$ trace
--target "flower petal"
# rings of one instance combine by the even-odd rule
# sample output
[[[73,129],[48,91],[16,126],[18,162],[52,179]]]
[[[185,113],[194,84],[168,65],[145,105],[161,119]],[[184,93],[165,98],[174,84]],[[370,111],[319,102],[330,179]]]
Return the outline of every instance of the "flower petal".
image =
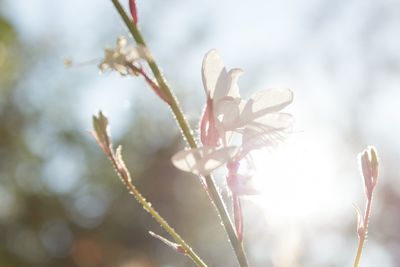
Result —
[[[242,158],[246,156],[251,150],[260,149],[266,147],[274,147],[277,142],[281,139],[283,139],[278,132],[273,132],[273,131],[266,133],[264,129],[256,127],[249,126],[244,129],[242,137],[242,144],[240,153],[239,157]]]
[[[290,128],[293,124],[294,119],[292,115],[288,113],[278,112],[274,113],[269,113],[263,116],[257,118],[253,121],[248,124],[254,126],[262,128],[266,131],[271,131],[284,130]]]
[[[292,115],[285,113],[272,113],[264,116],[247,125],[243,131],[242,138],[242,144],[240,153],[241,154],[237,156],[241,158],[246,156],[248,152],[255,149],[259,149],[267,147],[274,147],[281,141],[285,138],[289,128],[291,127],[293,120]]]
[[[236,83],[239,76],[242,71],[239,69],[232,69],[228,73],[221,58],[216,50],[210,50],[205,56],[203,60],[202,71],[203,85],[205,89],[206,95],[216,100],[226,96],[230,96],[237,97],[239,96],[238,88]]]
[[[224,132],[228,130],[232,130],[232,126],[233,128],[238,122],[240,118],[240,115],[241,105],[243,102],[240,98],[226,97],[224,97],[218,101],[214,104],[215,116],[216,117],[218,122],[222,125],[223,129]]]
[[[239,88],[237,84],[238,77],[244,72],[240,69],[236,68],[235,69],[231,69],[227,74],[228,75],[221,75],[216,85],[215,91],[213,97],[214,100],[217,101],[225,97],[230,97],[239,98],[240,96],[239,92]]]
[[[172,157],[172,164],[179,169],[187,172],[191,172],[196,175],[207,175],[211,173],[211,172],[225,163],[231,158],[232,158],[236,150],[236,147],[224,147],[220,149],[205,146],[200,148],[195,149],[183,150],[179,152]]]
[[[242,112],[242,123],[246,124],[246,123],[264,115],[270,113],[276,112],[282,109],[288,105],[293,101],[293,92],[288,89],[271,89],[257,92],[250,97],[245,106]]]
[[[203,60],[202,70],[202,74],[203,84],[207,95],[213,97],[216,86],[221,76],[225,78],[227,74],[227,72],[221,58],[216,50],[210,50],[205,56]]]

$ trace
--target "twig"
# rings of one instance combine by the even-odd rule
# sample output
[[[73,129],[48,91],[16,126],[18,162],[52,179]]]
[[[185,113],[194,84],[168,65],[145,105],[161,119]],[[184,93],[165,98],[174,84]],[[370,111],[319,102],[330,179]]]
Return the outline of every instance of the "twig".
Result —
[[[120,178],[128,190],[143,207],[160,225],[174,240],[180,246],[178,252],[185,254],[199,267],[208,267],[185,241],[152,206],[150,202],[147,201],[133,184],[130,173],[125,164],[122,157],[121,146],[114,150],[110,136],[108,133],[108,119],[100,112],[97,118],[95,115],[93,118],[93,126],[94,130],[91,132],[94,137],[106,156],[108,157]]]

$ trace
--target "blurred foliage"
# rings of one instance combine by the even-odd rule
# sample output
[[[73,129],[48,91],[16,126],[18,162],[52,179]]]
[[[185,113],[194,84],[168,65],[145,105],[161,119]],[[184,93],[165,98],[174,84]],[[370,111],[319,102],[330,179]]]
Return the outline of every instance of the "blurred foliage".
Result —
[[[23,77],[28,77],[39,63],[36,59],[42,57],[51,52],[21,43],[12,25],[5,18],[0,18],[0,189],[0,266],[59,266],[103,267],[110,266],[160,266],[160,262],[174,262],[176,266],[189,266],[188,260],[172,251],[146,233],[150,230],[163,235],[160,229],[127,192],[113,171],[111,166],[89,135],[78,128],[71,127],[67,124],[71,120],[62,108],[72,109],[67,97],[60,106],[58,96],[46,96],[38,106],[31,97],[30,88],[25,86]],[[130,130],[118,142],[123,144],[127,155],[125,160],[131,166],[136,185],[149,200],[191,244],[203,254],[208,250],[206,245],[200,245],[201,232],[216,232],[213,240],[224,245],[222,249],[229,252],[229,246],[219,228],[209,227],[218,224],[206,196],[197,180],[180,177],[169,161],[172,150],[176,150],[177,142],[164,142],[165,146],[148,149],[144,140],[163,137],[162,125],[155,126],[145,113],[137,112]],[[216,262],[220,251],[207,254]],[[198,232],[192,231],[197,226]]]
[[[1,17],[0,18],[0,79],[0,88],[5,89],[10,87],[10,83],[12,83],[16,78],[16,71],[21,63],[20,61],[21,59],[17,53],[18,51],[19,41],[17,35],[12,26],[8,21]]]

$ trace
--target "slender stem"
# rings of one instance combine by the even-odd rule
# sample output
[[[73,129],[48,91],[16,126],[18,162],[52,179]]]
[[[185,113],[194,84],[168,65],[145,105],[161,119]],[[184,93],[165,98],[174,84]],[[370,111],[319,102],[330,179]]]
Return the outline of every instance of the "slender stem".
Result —
[[[212,198],[214,204],[218,212],[218,214],[222,222],[235,253],[240,266],[243,267],[248,267],[250,266],[247,259],[242,243],[238,238],[232,222],[228,214],[227,208],[222,200],[221,196],[216,187],[212,177],[207,175],[205,178],[207,184],[208,190]]]
[[[354,264],[354,267],[358,267],[361,257],[365,240],[367,236],[368,230],[368,226],[371,209],[372,199],[372,195],[371,198],[367,199],[367,203],[365,212],[364,217],[364,231],[361,236],[360,234],[357,251]]]
[[[249,266],[242,244],[238,239],[224,203],[215,183],[212,176],[205,176],[205,178],[209,193],[212,199],[212,202],[215,206],[236,255],[240,266],[245,267]],[[197,144],[189,124],[184,116],[184,114],[180,107],[176,98],[167,83],[153,57],[150,53],[146,58],[148,64],[155,77],[160,88],[166,95],[170,102],[170,107],[181,130],[183,137],[191,148],[197,148]],[[137,27],[128,16],[121,5],[118,0],[111,0],[120,15],[131,33],[137,44],[147,48],[147,46],[138,28]]]
[[[181,129],[183,135],[191,148],[196,148],[197,146],[193,135],[189,125],[187,121],[184,116],[184,114],[180,107],[176,98],[167,84],[165,79],[162,74],[159,68],[149,50],[147,52],[146,60],[149,66],[155,77],[160,88],[166,96],[170,102],[170,107],[174,115],[177,122]],[[120,15],[125,23],[137,44],[144,47],[148,47],[147,46],[140,32],[137,27],[128,16],[121,5],[118,0],[111,0]]]
[[[193,261],[197,266],[202,267],[208,267],[202,260],[184,240],[179,234],[175,232],[175,231],[167,222],[157,211],[152,208],[151,204],[145,200],[145,198],[141,196],[140,192],[130,183],[127,189],[134,194],[136,198],[139,202],[144,208],[144,209],[148,211],[161,226],[178,244],[182,246],[183,250]]]
[[[233,210],[234,214],[234,218],[236,230],[237,235],[239,240],[242,241],[244,233],[243,232],[243,217],[240,199],[235,192],[234,194],[233,192],[232,196]]]
[[[201,259],[193,250],[184,240],[168,223],[152,206],[150,202],[147,201],[132,183],[129,171],[125,168],[121,168],[117,162],[116,158],[115,153],[111,152],[108,156],[121,179],[126,186],[128,190],[136,199],[143,207],[160,225],[181,247],[183,252],[199,267],[208,267]]]

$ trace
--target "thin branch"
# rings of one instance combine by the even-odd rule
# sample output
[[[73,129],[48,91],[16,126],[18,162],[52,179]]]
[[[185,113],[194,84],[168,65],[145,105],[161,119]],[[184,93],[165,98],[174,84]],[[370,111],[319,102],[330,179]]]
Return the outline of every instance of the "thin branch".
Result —
[[[184,240],[168,223],[152,206],[150,202],[148,202],[134,185],[133,185],[130,173],[125,164],[122,157],[121,147],[116,148],[118,150],[114,150],[110,136],[108,132],[108,119],[100,112],[97,118],[95,115],[93,118],[93,126],[94,130],[91,132],[94,137],[106,156],[108,157],[121,180],[128,190],[143,207],[160,225],[174,240],[178,244],[181,249],[178,251],[186,255],[199,267],[208,267],[202,260]]]

